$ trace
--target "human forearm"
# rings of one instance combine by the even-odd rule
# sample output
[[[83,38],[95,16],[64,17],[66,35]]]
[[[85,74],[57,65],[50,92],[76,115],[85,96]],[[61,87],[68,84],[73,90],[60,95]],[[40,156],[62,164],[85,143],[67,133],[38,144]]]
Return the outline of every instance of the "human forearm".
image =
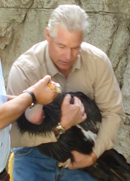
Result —
[[[29,94],[25,93],[23,94],[22,94],[14,99],[11,99],[13,100],[7,102],[2,105],[0,105],[0,129],[1,129],[7,126],[11,123],[15,121],[24,111],[32,102],[32,98]],[[9,97],[9,101],[10,99],[12,97]]]
[[[105,96],[102,88],[102,97],[104,97],[104,101],[105,100],[103,104],[98,104],[102,114],[102,122],[99,131],[98,135],[97,135],[95,147],[93,149],[97,156],[98,157],[106,150],[111,149],[113,146],[119,129],[120,129],[123,124],[125,117],[124,111],[122,103],[122,98],[121,93],[117,85],[117,83],[115,84],[117,87],[114,87],[108,88],[107,95]]]

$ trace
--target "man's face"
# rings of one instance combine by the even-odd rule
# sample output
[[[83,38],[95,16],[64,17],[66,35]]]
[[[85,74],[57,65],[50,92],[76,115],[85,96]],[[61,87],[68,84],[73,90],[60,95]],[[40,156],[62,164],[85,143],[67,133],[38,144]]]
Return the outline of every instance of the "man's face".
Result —
[[[82,37],[83,35],[82,31],[71,32],[71,33],[67,31],[67,30],[60,26],[57,27],[57,32],[55,37],[50,37],[49,31],[47,28],[46,33],[46,38],[49,44],[49,54],[51,59],[60,72],[64,74],[66,76],[68,75],[72,67],[76,60],[78,55],[80,52],[80,46],[82,41]]]

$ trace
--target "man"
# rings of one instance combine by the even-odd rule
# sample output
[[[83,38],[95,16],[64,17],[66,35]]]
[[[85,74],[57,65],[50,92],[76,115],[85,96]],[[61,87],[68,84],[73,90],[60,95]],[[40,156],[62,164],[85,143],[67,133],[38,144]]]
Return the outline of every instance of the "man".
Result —
[[[35,84],[24,91],[24,93],[18,96],[6,96],[5,91],[4,81],[2,73],[1,61],[0,63],[0,181],[9,181],[9,176],[5,168],[9,154],[10,148],[10,140],[9,135],[10,127],[11,127],[10,123],[14,122],[25,110],[25,109],[31,105],[32,101],[35,101],[40,104],[47,104],[51,102],[56,97],[58,93],[52,91],[47,85],[50,80],[50,76],[46,76]],[[81,102],[76,98],[75,99],[75,103],[73,106],[69,104],[68,103],[68,98],[70,97],[66,97],[66,99],[63,103],[63,107],[67,106],[66,111],[61,113],[66,114],[71,108],[71,115],[76,116],[77,118],[77,113],[83,118],[82,114],[84,113],[84,109],[82,106]],[[10,102],[5,102],[8,100]],[[33,123],[37,124],[35,121]]]
[[[121,93],[114,75],[110,61],[104,52],[93,46],[87,43],[83,42],[83,37],[85,32],[88,27],[87,15],[86,15],[85,11],[78,6],[74,5],[61,5],[54,10],[50,18],[46,32],[46,40],[35,45],[17,59],[18,60],[14,63],[10,72],[8,84],[8,93],[15,94],[19,94],[29,85],[33,84],[43,76],[47,74],[51,75],[53,81],[59,82],[64,92],[65,91],[80,91],[86,94],[90,97],[95,100],[102,114],[102,122],[93,151],[90,155],[85,155],[75,151],[72,152],[74,157],[74,162],[71,163],[68,168],[64,169],[57,167],[58,163],[54,160],[39,153],[36,148],[15,148],[14,151],[15,155],[14,164],[14,181],[19,181],[28,180],[35,181],[36,179],[40,181],[43,180],[51,181],[55,180],[66,181],[78,181],[95,180],[86,173],[76,169],[91,166],[104,151],[112,148],[118,131],[123,122],[124,116]],[[20,135],[15,124],[11,132],[12,137],[13,147],[17,147],[22,146],[14,141],[14,137]],[[26,142],[26,146],[31,147],[40,143],[49,141],[46,139],[39,138],[39,143],[36,139],[33,143]],[[15,89],[13,84],[15,76],[17,76],[16,84],[19,89]],[[25,142],[24,136],[21,136],[18,142]],[[27,174],[23,173],[22,168],[27,169]],[[24,154],[20,156],[23,150]],[[43,160],[39,163],[39,159]],[[66,120],[69,119],[67,115]],[[51,139],[53,139],[52,135]]]

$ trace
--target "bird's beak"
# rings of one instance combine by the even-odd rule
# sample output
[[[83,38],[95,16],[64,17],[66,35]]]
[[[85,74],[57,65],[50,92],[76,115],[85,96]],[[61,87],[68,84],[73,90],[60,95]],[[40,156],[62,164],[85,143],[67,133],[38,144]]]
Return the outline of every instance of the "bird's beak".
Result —
[[[59,83],[53,82],[55,81],[50,81],[48,84],[49,88],[53,91],[58,93],[62,93],[62,89]]]

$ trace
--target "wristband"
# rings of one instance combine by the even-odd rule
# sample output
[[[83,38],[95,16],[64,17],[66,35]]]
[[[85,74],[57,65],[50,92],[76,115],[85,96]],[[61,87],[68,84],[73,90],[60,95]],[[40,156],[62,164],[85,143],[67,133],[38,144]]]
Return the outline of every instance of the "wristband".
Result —
[[[35,106],[33,105],[36,104],[36,98],[33,92],[29,90],[24,90],[23,93],[27,93],[31,95],[32,99],[32,102],[31,107]]]

